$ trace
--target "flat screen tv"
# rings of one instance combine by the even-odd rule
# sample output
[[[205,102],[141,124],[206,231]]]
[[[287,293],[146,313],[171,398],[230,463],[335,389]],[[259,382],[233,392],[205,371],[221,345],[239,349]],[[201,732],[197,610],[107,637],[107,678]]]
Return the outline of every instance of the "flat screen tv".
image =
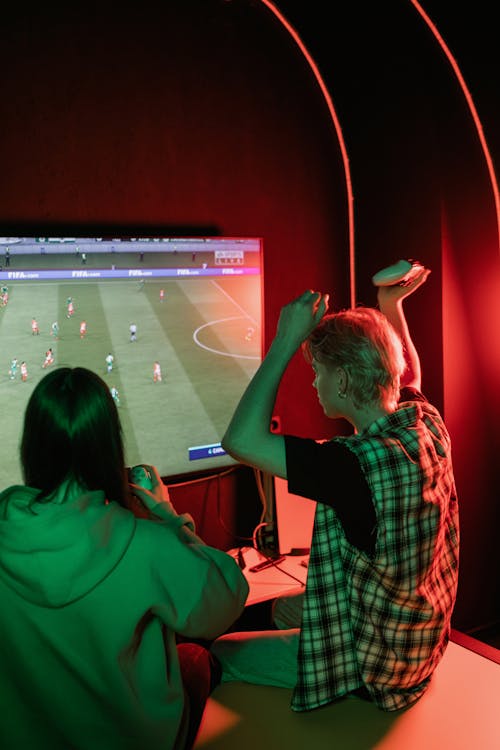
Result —
[[[261,362],[263,351],[263,260],[261,239],[252,237],[120,237],[0,237],[0,282],[2,289],[0,304],[0,392],[2,435],[0,442],[0,488],[23,481],[18,456],[24,409],[32,390],[49,369],[58,366],[84,366],[97,372],[115,392],[124,433],[127,464],[148,463],[156,465],[163,477],[171,480],[229,467],[235,463],[220,447],[220,441],[241,394]]]

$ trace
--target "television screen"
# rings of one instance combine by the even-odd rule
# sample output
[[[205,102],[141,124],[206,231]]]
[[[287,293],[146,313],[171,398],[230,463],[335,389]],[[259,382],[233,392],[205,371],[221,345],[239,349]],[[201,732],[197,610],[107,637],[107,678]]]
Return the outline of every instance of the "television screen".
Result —
[[[127,465],[153,463],[167,479],[234,465],[219,443],[240,396],[262,360],[263,349],[262,322],[263,299],[262,241],[258,238],[203,237],[187,238],[163,237],[0,237],[0,337],[1,345],[0,400],[2,412],[2,438],[0,442],[0,488],[22,481],[19,447],[24,409],[32,390],[49,369],[58,366],[83,366],[95,371],[106,381],[117,404],[124,432]]]

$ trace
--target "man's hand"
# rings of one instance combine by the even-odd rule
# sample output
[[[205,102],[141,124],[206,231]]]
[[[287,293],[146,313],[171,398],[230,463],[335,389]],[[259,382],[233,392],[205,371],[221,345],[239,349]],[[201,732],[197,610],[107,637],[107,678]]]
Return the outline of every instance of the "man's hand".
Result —
[[[426,281],[431,272],[431,270],[422,266],[421,271],[410,279],[407,283],[398,283],[386,286],[379,286],[377,289],[377,298],[381,311],[388,305],[393,305],[399,301],[409,296]]]
[[[282,308],[278,323],[276,338],[282,343],[288,343],[293,350],[297,349],[300,344],[306,339],[319,323],[328,309],[329,295],[308,290]]]

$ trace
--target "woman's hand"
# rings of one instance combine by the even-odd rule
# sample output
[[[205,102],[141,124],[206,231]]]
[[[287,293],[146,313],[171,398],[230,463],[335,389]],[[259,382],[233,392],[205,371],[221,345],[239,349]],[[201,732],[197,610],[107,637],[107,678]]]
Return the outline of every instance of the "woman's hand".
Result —
[[[168,488],[163,482],[155,466],[142,464],[129,470],[129,477],[138,477],[138,482],[129,482],[132,499],[130,509],[137,517],[152,520],[159,520],[168,521],[177,531],[179,538],[187,544],[206,544],[195,532],[195,523],[193,517],[188,513],[178,514],[170,499]]]
[[[166,514],[177,515],[177,514],[170,500],[168,489],[164,483],[163,483],[156,467],[151,465],[142,464],[129,470],[129,486],[132,494],[139,500],[141,505],[148,511],[156,516],[163,516]],[[142,473],[136,469],[144,469]]]

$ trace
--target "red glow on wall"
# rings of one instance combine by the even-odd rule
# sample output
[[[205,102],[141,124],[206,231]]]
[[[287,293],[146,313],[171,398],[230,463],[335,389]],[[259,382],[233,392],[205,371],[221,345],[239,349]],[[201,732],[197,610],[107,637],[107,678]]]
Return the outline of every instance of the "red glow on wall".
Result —
[[[461,72],[456,59],[453,55],[433,22],[417,0],[410,0],[427,25],[442,49],[451,66],[464,95],[465,99],[476,129],[487,166],[495,202],[498,237],[498,246],[500,252],[500,193],[491,155],[484,134],[483,127],[478,114],[470,91]]]
[[[356,280],[355,257],[354,222],[353,196],[351,176],[348,155],[339,120],[334,107],[332,99],[319,69],[297,32],[270,0],[261,0],[264,5],[268,7],[287,31],[297,45],[312,71],[320,88],[328,108],[337,136],[342,158],[344,170],[348,205],[349,260],[350,276],[350,303],[353,308],[356,302]]]

